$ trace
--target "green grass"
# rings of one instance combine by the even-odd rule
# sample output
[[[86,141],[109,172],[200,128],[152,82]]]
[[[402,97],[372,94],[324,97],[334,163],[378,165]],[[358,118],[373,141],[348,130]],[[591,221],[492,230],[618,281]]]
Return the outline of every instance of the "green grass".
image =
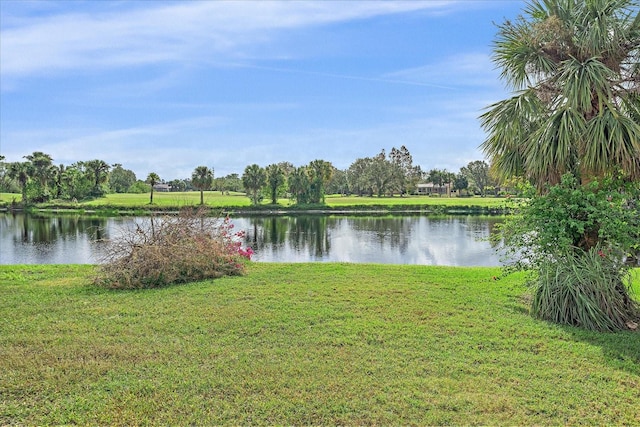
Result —
[[[462,207],[499,208],[505,205],[506,199],[491,197],[436,197],[422,196],[366,197],[331,195],[326,197],[325,203],[327,207],[336,209],[362,207],[387,209],[397,207],[407,208],[418,207]],[[91,209],[101,208],[120,209],[178,208],[186,206],[194,206],[200,204],[200,194],[197,190],[189,192],[155,192],[153,205],[149,204],[150,194],[109,194],[101,198],[76,204],[65,202],[56,201],[39,205],[39,207],[63,207]],[[247,208],[252,207],[249,198],[243,193],[232,193],[224,195],[217,191],[206,191],[204,195],[205,204],[212,207],[225,208]],[[13,200],[20,201],[22,197],[18,194],[0,193],[0,203],[9,204]],[[288,199],[280,198],[277,203],[279,208],[289,208],[295,203]],[[263,206],[269,208],[268,200],[264,200]]]
[[[4,193],[0,192],[0,203],[4,203],[8,204],[15,200],[17,202],[21,202],[22,198],[21,194],[17,193]]]
[[[149,207],[150,194],[120,194],[114,193],[98,199],[82,203],[79,205],[89,207],[112,206],[117,206],[125,208],[145,207]],[[178,207],[199,205],[200,201],[200,191],[194,191],[192,192],[154,192],[154,204],[151,206],[164,207]],[[206,205],[216,207],[236,206],[241,207],[247,207],[251,205],[249,198],[243,193],[230,193],[230,195],[223,195],[219,192],[207,191],[204,194],[204,201]]]
[[[88,287],[92,266],[0,266],[0,424],[205,425],[229,424],[398,425],[490,424],[495,425],[635,425],[640,419],[640,333],[601,334],[539,322],[528,316],[521,276],[493,280],[499,269],[333,264],[252,264],[246,277],[225,278],[154,290],[117,292]]]
[[[373,205],[382,206],[395,206],[399,205],[408,206],[468,206],[491,207],[501,207],[506,203],[506,198],[486,197],[449,197],[412,196],[402,197],[398,196],[390,197],[367,197],[349,196],[331,195],[326,198],[326,204],[333,207],[350,206],[369,206]]]

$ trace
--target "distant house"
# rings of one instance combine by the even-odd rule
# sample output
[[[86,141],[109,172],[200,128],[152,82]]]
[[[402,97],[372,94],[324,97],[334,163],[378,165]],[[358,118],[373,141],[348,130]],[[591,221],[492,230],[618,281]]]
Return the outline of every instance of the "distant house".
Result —
[[[433,194],[441,195],[450,194],[450,188],[451,184],[447,183],[440,186],[433,183],[418,183],[416,189],[416,194],[421,195],[435,195]]]
[[[154,191],[161,192],[167,192],[171,191],[171,185],[169,184],[164,183],[161,183],[153,185]]]

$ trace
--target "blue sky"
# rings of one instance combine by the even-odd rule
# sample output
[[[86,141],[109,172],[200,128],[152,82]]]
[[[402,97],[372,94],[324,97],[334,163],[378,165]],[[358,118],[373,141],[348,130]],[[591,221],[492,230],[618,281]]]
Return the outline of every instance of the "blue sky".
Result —
[[[422,169],[443,168],[456,172],[468,162],[484,158],[478,147],[485,138],[477,118],[484,107],[509,95],[490,59],[497,24],[516,17],[525,5],[524,1],[265,1],[42,1],[0,0],[0,153],[13,162],[37,150],[50,154],[56,164],[96,159],[122,164],[144,180],[149,172],[157,172],[162,179],[187,178],[199,164],[214,168],[216,177],[242,172],[248,164],[266,165],[286,160],[299,167],[315,159],[324,159],[345,170],[355,159],[405,145]]]

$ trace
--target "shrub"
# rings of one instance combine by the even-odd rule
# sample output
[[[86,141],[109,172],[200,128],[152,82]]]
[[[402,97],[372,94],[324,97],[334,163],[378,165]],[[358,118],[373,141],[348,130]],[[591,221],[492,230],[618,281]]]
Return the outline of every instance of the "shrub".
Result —
[[[210,216],[207,208],[196,209],[183,209],[177,216],[150,217],[129,228],[121,229],[119,236],[107,242],[105,252],[94,283],[103,287],[122,289],[149,288],[232,275],[241,275],[245,273],[245,263],[253,253],[251,248],[243,249],[239,240],[243,236],[243,232],[233,232],[233,226],[228,217],[223,218]]]
[[[638,313],[638,306],[632,299],[630,293],[631,278],[629,272],[624,268],[622,258],[618,255],[608,254],[602,249],[592,248],[586,252],[578,250],[562,258],[544,263],[541,267],[536,279],[531,281],[533,293],[531,310],[535,317],[559,323],[582,327],[592,330],[605,331],[623,330]]]
[[[596,330],[608,330],[623,329],[627,323],[638,320],[638,306],[629,293],[627,283],[630,266],[624,262],[637,248],[640,237],[640,210],[636,207],[640,196],[640,183],[609,179],[582,185],[572,175],[565,175],[561,183],[548,189],[547,194],[528,194],[529,198],[516,207],[516,214],[507,218],[494,240],[502,239],[507,249],[507,272],[514,270],[526,270],[532,273],[531,283],[533,291],[532,313],[535,317]]]

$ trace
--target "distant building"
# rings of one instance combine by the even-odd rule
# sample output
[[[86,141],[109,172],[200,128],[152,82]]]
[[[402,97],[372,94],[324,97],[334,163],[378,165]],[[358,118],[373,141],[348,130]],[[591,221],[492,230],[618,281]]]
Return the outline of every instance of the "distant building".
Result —
[[[440,195],[445,195],[450,193],[450,188],[451,184],[447,183],[440,186],[433,183],[418,183],[416,189],[416,194],[421,195],[431,195],[435,194]]]
[[[169,184],[163,183],[153,185],[154,191],[161,192],[167,192],[171,191],[171,185]]]

